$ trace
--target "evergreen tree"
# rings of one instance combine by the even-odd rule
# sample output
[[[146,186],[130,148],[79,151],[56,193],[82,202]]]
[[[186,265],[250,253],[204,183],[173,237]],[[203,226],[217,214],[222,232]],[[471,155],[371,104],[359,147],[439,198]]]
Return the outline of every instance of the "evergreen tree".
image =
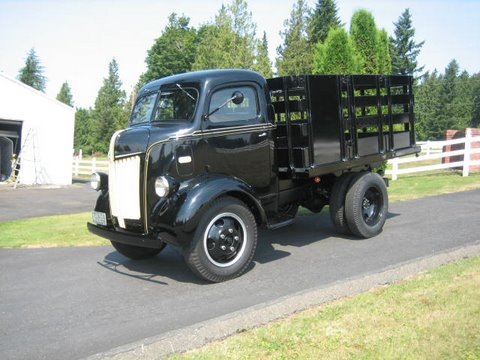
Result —
[[[70,86],[69,88],[68,82],[64,82],[62,85],[60,90],[56,98],[58,101],[62,102],[67,105],[73,107],[73,95],[72,97]]]
[[[256,60],[256,53],[258,46],[258,41],[255,37],[256,31],[256,25],[252,19],[252,15],[245,0],[234,0],[227,6],[223,5],[217,14],[213,23],[204,25],[199,29],[198,34],[199,39],[196,58],[192,68],[195,70],[218,68],[243,68],[248,69],[253,67]]]
[[[312,47],[307,37],[308,17],[310,11],[306,0],[297,0],[293,7],[289,19],[285,20],[284,25],[284,29],[280,34],[283,39],[283,43],[277,49],[278,56],[276,60],[277,71],[279,76],[291,75],[308,74],[312,72],[313,56]]]
[[[392,68],[393,74],[402,75],[412,75],[420,73],[423,69],[423,66],[419,67],[418,65],[417,58],[424,43],[424,41],[418,43],[414,42],[415,30],[412,26],[411,16],[408,7],[402,14],[395,24],[394,37],[390,39],[390,46],[392,61]]]
[[[168,23],[161,35],[155,41],[152,47],[148,50],[148,54],[145,60],[147,65],[147,69],[145,73],[141,75],[139,82],[139,86],[150,81],[174,74],[190,71],[195,58],[196,46],[196,30],[189,26],[190,18],[183,16],[178,17],[174,12],[168,18]]]
[[[416,135],[418,140],[433,140],[442,138],[444,131],[443,126],[437,121],[438,111],[441,102],[439,94],[442,83],[442,79],[436,70],[431,74],[427,72],[423,78],[422,83],[415,87],[415,106],[416,128]]]
[[[392,74],[392,66],[390,53],[389,46],[389,41],[387,32],[383,29],[377,32],[377,74]]]
[[[27,57],[25,61],[25,66],[19,71],[18,78],[20,81],[40,91],[44,92],[46,84],[46,78],[43,74],[43,67],[40,62],[39,58],[37,56],[34,47],[29,52]]]
[[[338,15],[338,10],[336,5],[335,0],[317,0],[316,6],[310,18],[308,26],[309,42],[314,46],[319,43],[323,43],[326,39],[330,29],[333,28],[337,28],[343,26]]]
[[[471,122],[471,127],[480,127],[480,73],[476,73],[478,74],[473,75],[471,79],[473,91],[472,92],[473,102],[473,106]]]
[[[324,43],[318,43],[315,49],[314,58],[313,73],[318,74],[345,74],[358,73],[362,68],[361,59],[356,54],[352,43],[348,35],[344,29],[340,27],[336,28],[331,28]]]
[[[270,78],[273,76],[272,65],[269,57],[268,50],[268,43],[265,31],[263,34],[262,42],[258,42],[255,64],[254,62],[253,69],[261,74],[266,78]]]
[[[109,65],[109,72],[108,77],[103,79],[103,84],[99,91],[95,102],[95,106],[92,115],[92,129],[94,133],[94,151],[108,152],[109,141],[114,132],[122,128],[126,122],[126,114],[124,108],[126,93],[121,89],[122,83],[119,77],[118,68],[118,64],[114,58]]]
[[[374,74],[378,73],[377,42],[377,30],[374,19],[372,14],[366,10],[361,9],[356,11],[353,15],[351,20],[350,33],[356,53],[362,58],[363,65],[363,69],[362,73],[369,74]]]
[[[78,150],[82,149],[83,153],[88,153],[92,151],[92,145],[93,141],[92,136],[92,130],[91,109],[77,108],[75,115],[74,145],[74,149]]]

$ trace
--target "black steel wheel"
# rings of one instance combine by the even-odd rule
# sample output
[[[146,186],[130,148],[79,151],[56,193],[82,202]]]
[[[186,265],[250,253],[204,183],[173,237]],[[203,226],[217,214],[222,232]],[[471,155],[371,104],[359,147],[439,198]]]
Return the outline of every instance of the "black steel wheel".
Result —
[[[351,173],[346,173],[337,178],[334,184],[330,195],[329,204],[329,209],[331,220],[337,232],[341,234],[348,235],[352,234],[348,226],[345,215],[345,202],[346,194],[353,179],[358,173],[353,173],[349,172]]]
[[[254,216],[244,203],[234,198],[224,197],[215,201],[207,211],[201,220],[196,230],[190,246],[185,251],[185,259],[192,271],[202,278],[214,282],[225,281],[237,277],[246,271],[253,258],[257,242],[257,229]]]
[[[111,241],[113,247],[121,254],[131,259],[136,260],[142,260],[151,258],[155,256],[161,252],[165,247],[166,243],[162,242],[160,248],[148,248],[129,245],[113,241]]]
[[[385,223],[388,211],[388,197],[386,185],[381,176],[376,173],[369,172],[365,172],[354,178],[346,195],[345,206],[345,213],[348,226],[354,235],[364,238],[369,238],[378,235],[382,230]]]

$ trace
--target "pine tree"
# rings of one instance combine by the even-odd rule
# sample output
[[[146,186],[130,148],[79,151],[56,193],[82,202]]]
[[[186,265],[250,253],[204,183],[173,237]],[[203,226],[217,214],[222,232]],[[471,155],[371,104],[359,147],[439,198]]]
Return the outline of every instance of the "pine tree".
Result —
[[[374,19],[372,14],[366,10],[361,9],[356,11],[353,15],[351,20],[350,33],[356,53],[362,58],[363,65],[363,69],[362,73],[369,74],[374,74],[378,73],[377,44],[377,30]]]
[[[103,79],[103,84],[98,93],[95,103],[94,109],[92,113],[92,129],[94,133],[94,150],[106,153],[108,149],[109,142],[111,137],[115,131],[121,129],[126,122],[124,107],[126,93],[121,89],[122,83],[119,77],[118,68],[118,64],[114,58],[109,65],[109,72],[108,77]]]
[[[46,84],[46,78],[43,74],[43,67],[40,62],[39,58],[37,56],[34,47],[29,52],[27,57],[25,61],[25,66],[19,71],[18,78],[20,81],[40,91],[44,92]]]
[[[283,39],[283,43],[277,49],[278,56],[276,60],[277,71],[279,76],[291,75],[308,74],[312,72],[313,56],[312,47],[307,37],[308,17],[310,11],[308,5],[305,0],[297,0],[293,7],[289,19],[285,20],[284,25],[284,29],[280,34]]]
[[[69,88],[68,82],[64,82],[62,85],[60,90],[56,98],[58,101],[62,102],[67,105],[73,107],[73,95],[72,97],[70,86]]]
[[[255,64],[254,62],[253,69],[261,74],[266,78],[270,78],[273,76],[272,65],[269,57],[268,50],[268,43],[266,34],[264,31],[262,41],[258,43]]]
[[[190,71],[195,58],[197,37],[195,29],[189,26],[190,18],[183,16],[178,17],[174,12],[168,18],[168,23],[161,35],[155,41],[152,47],[148,50],[148,54],[145,60],[147,67],[147,71],[141,75],[139,82],[139,86],[150,81],[174,74]]]
[[[75,116],[74,144],[74,148],[78,150],[81,149],[84,153],[88,153],[92,151],[92,145],[93,141],[92,136],[92,128],[91,109],[78,108],[76,111]]]
[[[256,34],[256,25],[252,19],[252,15],[245,0],[233,0],[231,4],[222,6],[217,14],[213,23],[203,25],[198,32],[198,45],[196,58],[192,68],[195,70],[218,68],[243,68],[248,69],[253,67],[256,60],[256,53],[258,46],[258,41],[255,36]]]
[[[314,46],[319,43],[323,43],[326,39],[330,29],[333,28],[337,28],[343,26],[338,15],[338,11],[337,6],[334,0],[317,0],[316,6],[310,18],[308,26],[309,42]]]
[[[478,73],[473,75],[471,79],[473,91],[472,92],[473,102],[473,106],[471,122],[471,127],[480,127],[480,73]]]
[[[423,66],[419,67],[418,65],[417,58],[425,41],[418,43],[414,42],[415,30],[412,25],[411,15],[408,8],[407,8],[398,19],[398,22],[394,23],[395,27],[394,33],[394,37],[390,39],[390,46],[392,61],[392,68],[393,74],[400,75],[413,75],[421,73],[424,67]]]
[[[324,43],[318,43],[315,49],[314,58],[313,73],[318,74],[345,74],[358,73],[362,68],[361,58],[356,54],[352,43],[348,35],[344,29],[340,27],[338,28],[331,28]]]
[[[415,86],[415,106],[416,128],[416,135],[418,140],[434,140],[439,139],[444,135],[444,130],[437,120],[438,112],[441,100],[440,101],[439,91],[442,85],[442,79],[436,70],[431,74],[427,72],[424,76],[421,84]]]

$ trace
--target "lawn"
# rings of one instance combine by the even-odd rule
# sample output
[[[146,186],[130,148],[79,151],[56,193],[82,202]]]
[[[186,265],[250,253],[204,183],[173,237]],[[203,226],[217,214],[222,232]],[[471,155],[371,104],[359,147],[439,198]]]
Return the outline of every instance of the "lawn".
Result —
[[[173,356],[173,359],[473,359],[480,359],[480,275],[480,256],[455,263],[449,264],[394,285],[380,287],[369,292],[321,306],[313,308],[263,327],[247,331],[185,354]]]

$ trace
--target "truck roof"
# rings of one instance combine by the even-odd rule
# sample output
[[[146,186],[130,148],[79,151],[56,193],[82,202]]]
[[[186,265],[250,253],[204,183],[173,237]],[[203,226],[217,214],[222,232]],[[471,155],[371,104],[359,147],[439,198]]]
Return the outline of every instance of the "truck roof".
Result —
[[[267,81],[258,73],[250,70],[234,69],[217,69],[215,70],[206,70],[183,73],[165,77],[153,81],[146,84],[139,90],[138,94],[139,96],[144,93],[158,91],[161,86],[166,84],[185,83],[199,83],[201,88],[208,82],[212,88],[218,84],[235,81],[252,81],[257,83],[262,87],[264,87]]]

